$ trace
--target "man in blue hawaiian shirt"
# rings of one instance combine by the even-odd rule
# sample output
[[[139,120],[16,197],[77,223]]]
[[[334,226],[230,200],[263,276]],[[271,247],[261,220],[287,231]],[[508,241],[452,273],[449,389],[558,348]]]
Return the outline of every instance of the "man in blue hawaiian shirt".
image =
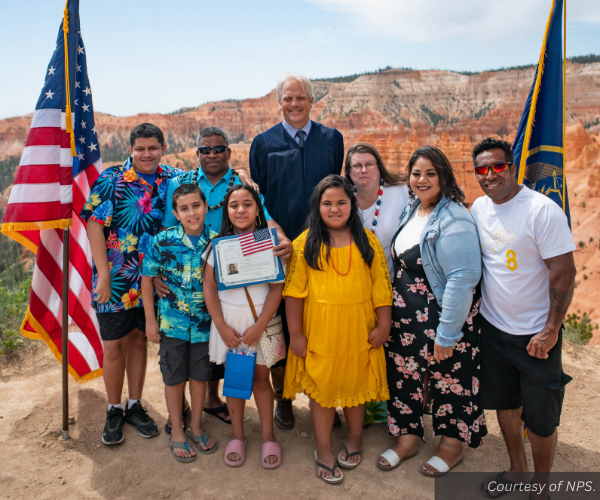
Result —
[[[92,280],[94,295],[92,301],[98,320],[104,350],[103,375],[109,403],[102,441],[107,446],[124,442],[123,429],[124,421],[134,425],[142,437],[148,438],[159,434],[158,426],[141,405],[141,401],[147,362],[147,344],[142,294],[140,288],[142,262],[151,240],[161,230],[168,180],[181,174],[180,170],[159,163],[166,149],[163,132],[153,124],[144,123],[135,127],[130,134],[130,156],[121,167],[111,167],[104,171],[93,185],[91,193],[80,215],[87,223],[87,232],[93,257]],[[122,410],[121,399],[125,372],[128,380],[129,398],[126,411]]]

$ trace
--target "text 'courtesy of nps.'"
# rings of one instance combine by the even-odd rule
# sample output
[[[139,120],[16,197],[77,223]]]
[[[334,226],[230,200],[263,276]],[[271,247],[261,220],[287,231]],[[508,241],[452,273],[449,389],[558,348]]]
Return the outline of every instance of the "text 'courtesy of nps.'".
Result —
[[[461,500],[481,497],[484,486],[489,492],[490,497],[502,496],[507,493],[511,493],[511,499],[518,500],[530,499],[530,494],[547,493],[552,500],[567,500],[576,499],[580,500],[595,499],[600,498],[600,472],[560,472],[545,474],[539,474],[535,478],[533,473],[523,473],[522,478],[518,480],[508,481],[506,476],[497,478],[498,474],[491,472],[455,472],[435,479],[435,500]]]

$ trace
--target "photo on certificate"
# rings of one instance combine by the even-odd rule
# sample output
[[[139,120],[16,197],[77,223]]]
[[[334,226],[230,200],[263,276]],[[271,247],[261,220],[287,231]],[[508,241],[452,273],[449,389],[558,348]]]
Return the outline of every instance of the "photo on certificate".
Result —
[[[280,258],[275,256],[273,252],[273,247],[278,245],[276,230],[272,228],[265,228],[249,233],[218,238],[213,240],[215,269],[219,291],[258,284],[285,280],[285,276]]]

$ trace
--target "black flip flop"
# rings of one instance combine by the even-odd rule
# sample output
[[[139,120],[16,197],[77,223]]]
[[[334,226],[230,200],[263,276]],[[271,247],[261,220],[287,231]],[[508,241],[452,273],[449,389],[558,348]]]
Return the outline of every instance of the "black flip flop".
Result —
[[[319,462],[317,458],[317,450],[314,451],[315,462],[316,466],[326,470],[332,473],[333,477],[329,478],[318,476],[321,480],[328,484],[339,484],[343,482],[344,476],[341,470],[337,461],[335,462],[333,467],[331,468]],[[340,477],[336,477],[335,474],[336,469],[338,469],[340,473]]]
[[[182,421],[184,421],[191,416],[191,407],[189,407],[182,413],[181,417]],[[167,434],[171,434],[173,428],[165,423],[164,429]]]
[[[496,483],[504,484],[508,486],[518,484],[504,477],[507,471],[502,472],[498,473],[495,479]],[[495,499],[500,497],[506,494],[512,493],[514,491],[506,491],[506,489],[502,492],[495,496],[490,495],[488,491],[484,487],[484,483],[481,483],[480,488],[481,493],[487,498]]]
[[[222,416],[220,416],[221,413],[225,413],[229,415],[226,403],[221,406],[222,407],[212,408],[206,408],[206,406],[203,410],[204,412],[217,418],[223,422],[227,424],[231,425],[231,421],[229,421],[225,420]]]

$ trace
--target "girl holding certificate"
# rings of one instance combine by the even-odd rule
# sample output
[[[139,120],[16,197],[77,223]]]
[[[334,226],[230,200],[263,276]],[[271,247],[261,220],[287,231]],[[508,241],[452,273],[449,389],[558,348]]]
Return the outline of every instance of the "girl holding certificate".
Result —
[[[206,253],[206,266],[204,274],[204,298],[212,320],[209,345],[210,361],[220,364],[224,363],[228,350],[242,345],[255,348],[257,353],[253,392],[262,427],[262,450],[261,465],[267,469],[274,469],[282,463],[281,450],[275,439],[273,428],[273,414],[274,406],[273,391],[269,377],[270,372],[265,363],[259,342],[262,334],[270,319],[275,315],[282,298],[283,282],[267,283],[219,291],[215,273],[214,254],[211,245]],[[257,192],[249,185],[235,185],[228,190],[223,202],[223,217],[219,237],[252,232],[267,227],[263,208]],[[245,436],[243,423],[245,403],[244,399],[227,397],[227,403],[232,425],[233,437],[226,449],[224,459],[227,466],[238,467],[244,464],[247,440]],[[258,319],[255,321],[245,289],[253,302]]]
[[[340,176],[330,175],[318,184],[312,195],[307,223],[308,229],[295,240],[284,291],[290,340],[290,353],[287,364],[283,397],[294,398],[296,393],[303,392],[309,397],[317,444],[315,455],[318,477],[330,484],[340,483],[344,477],[338,466],[350,469],[359,466],[361,457],[363,422],[366,402],[389,399],[383,343],[389,338],[391,323],[392,291],[385,254],[377,238],[363,227],[351,184]],[[335,411],[339,405],[343,408],[348,428],[347,439],[336,460],[332,452],[332,429]]]

